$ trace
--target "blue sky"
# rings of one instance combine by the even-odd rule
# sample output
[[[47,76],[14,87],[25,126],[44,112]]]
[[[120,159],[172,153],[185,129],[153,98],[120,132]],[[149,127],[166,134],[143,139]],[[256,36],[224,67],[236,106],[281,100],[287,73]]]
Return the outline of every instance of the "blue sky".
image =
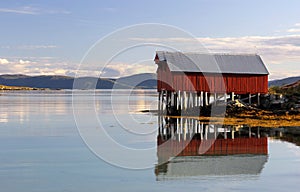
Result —
[[[0,21],[1,25],[0,36],[0,73],[20,73],[32,75],[47,74],[73,75],[86,51],[98,40],[108,34],[120,28],[141,23],[161,23],[175,26],[189,32],[199,39],[211,52],[250,52],[260,54],[271,72],[270,79],[300,75],[300,1],[296,0],[285,1],[281,0],[201,0],[174,2],[176,1],[119,1],[115,0],[109,1],[94,0],[81,1],[61,0],[43,1],[37,0],[17,1],[0,1]],[[139,71],[134,71],[136,67],[126,70],[129,65],[126,60],[115,63],[114,70],[119,70],[118,76],[128,75]],[[149,63],[143,63],[139,66],[148,65],[143,72],[154,72],[156,66]]]

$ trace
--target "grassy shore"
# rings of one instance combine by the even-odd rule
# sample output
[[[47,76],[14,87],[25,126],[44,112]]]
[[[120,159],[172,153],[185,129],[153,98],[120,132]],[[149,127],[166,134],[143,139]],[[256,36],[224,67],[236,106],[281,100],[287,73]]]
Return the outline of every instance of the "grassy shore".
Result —
[[[3,91],[10,90],[46,90],[44,89],[38,88],[26,87],[16,86],[12,86],[0,85],[0,90],[5,90]]]
[[[203,122],[209,122],[213,124],[220,125],[229,125],[233,126],[246,125],[253,127],[277,128],[280,127],[300,127],[300,115],[289,115],[285,116],[262,116],[258,118],[256,117],[253,118],[249,117],[243,117],[245,118],[239,117],[212,117],[182,116],[170,116],[168,117],[177,118],[190,118],[199,120]]]
[[[170,116],[168,117],[177,118],[190,118],[199,120],[203,122],[209,122],[213,124],[224,125],[233,125],[231,126],[247,125],[253,127],[277,128],[278,127],[296,127],[296,126],[300,127],[300,113],[288,113],[290,112],[283,113],[279,113],[275,111],[257,110],[248,110],[243,112],[232,114],[231,112],[230,114],[226,113],[225,116],[213,116],[215,117],[207,116],[188,116],[190,115],[184,116]]]

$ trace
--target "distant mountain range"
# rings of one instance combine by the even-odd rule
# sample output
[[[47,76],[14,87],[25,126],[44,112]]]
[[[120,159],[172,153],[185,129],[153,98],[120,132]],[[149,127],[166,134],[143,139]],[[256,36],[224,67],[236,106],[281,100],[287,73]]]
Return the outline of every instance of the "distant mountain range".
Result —
[[[300,80],[300,76],[295,76],[297,77],[290,77],[278,80],[269,81],[269,87],[274,86],[282,86],[292,84]]]
[[[121,89],[137,88],[146,89],[156,89],[156,74],[148,73],[142,73],[144,74],[139,74],[115,79],[111,78],[82,77],[76,79],[76,87],[80,87],[82,89],[94,89],[94,85],[96,84],[96,89],[110,89],[114,88]],[[30,87],[39,88],[60,89],[73,89],[74,77],[62,76],[55,76],[51,75],[43,76],[31,76],[16,74],[18,75],[0,75],[0,84],[8,86],[15,86]]]
[[[90,85],[96,84],[97,89],[110,89],[114,88],[119,89],[129,89],[133,88],[148,89],[156,89],[157,81],[156,74],[150,73],[144,73],[135,75],[113,79],[115,78],[107,78],[85,77],[81,77],[76,79],[76,83],[77,87],[84,89],[93,89],[96,88]],[[51,75],[43,76],[30,76],[18,74],[16,75],[0,75],[0,85],[13,86],[29,87],[38,88],[61,89],[73,89],[74,77],[62,76]],[[300,80],[300,76],[296,77],[291,77],[278,80],[269,81],[269,86],[281,86],[291,84],[296,82]]]

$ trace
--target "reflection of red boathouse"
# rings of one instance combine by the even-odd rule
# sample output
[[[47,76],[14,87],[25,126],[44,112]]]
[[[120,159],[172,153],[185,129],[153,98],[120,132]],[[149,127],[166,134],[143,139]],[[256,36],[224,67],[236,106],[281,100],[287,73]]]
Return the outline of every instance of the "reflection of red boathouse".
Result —
[[[256,175],[260,173],[268,157],[268,142],[267,137],[261,137],[259,129],[242,128],[228,127],[226,128],[215,125],[204,124],[196,120],[188,119],[170,120],[165,124],[163,123],[159,128],[159,134],[157,138],[157,148],[158,164],[155,171],[158,180],[186,176],[213,175],[236,175],[240,174],[247,175]]]

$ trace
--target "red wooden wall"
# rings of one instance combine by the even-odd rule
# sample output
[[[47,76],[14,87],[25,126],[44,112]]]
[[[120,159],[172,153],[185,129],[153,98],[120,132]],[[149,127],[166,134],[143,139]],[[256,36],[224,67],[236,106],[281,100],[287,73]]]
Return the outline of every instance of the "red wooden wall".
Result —
[[[233,92],[237,94],[245,94],[252,93],[250,94],[263,93],[268,93],[268,75],[262,75],[240,74],[209,74],[197,73],[171,72],[166,64],[159,64],[157,71],[157,89],[160,93],[161,90],[176,91],[183,91],[200,92],[200,91],[212,93],[229,93]]]

